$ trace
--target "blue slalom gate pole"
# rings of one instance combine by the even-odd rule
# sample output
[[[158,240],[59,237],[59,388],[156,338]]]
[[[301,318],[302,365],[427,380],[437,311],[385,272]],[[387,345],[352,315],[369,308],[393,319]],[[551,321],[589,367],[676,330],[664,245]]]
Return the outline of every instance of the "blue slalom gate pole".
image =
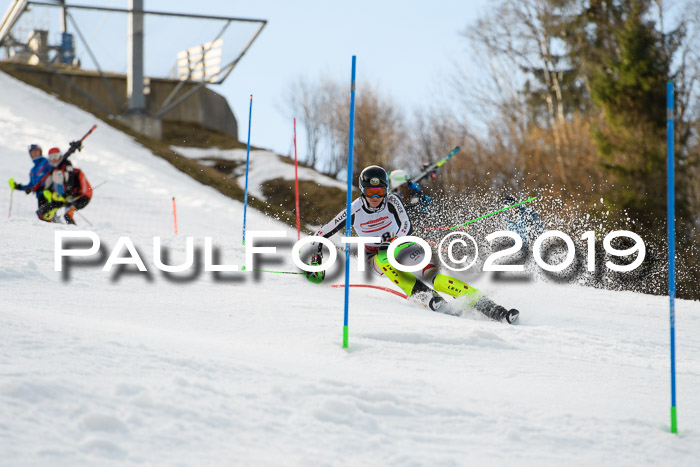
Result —
[[[347,178],[346,215],[346,237],[350,237],[352,225],[351,218],[352,191],[353,173],[353,152],[354,130],[355,89],[356,56],[352,55],[351,95],[349,125]],[[349,332],[348,328],[349,298],[350,248],[350,243],[345,244],[345,296],[344,315],[343,338],[343,348],[348,349],[348,344]]]
[[[670,313],[670,347],[671,369],[671,433],[677,433],[676,390],[675,347],[675,232],[675,191],[674,168],[674,83],[670,80],[667,84],[667,210],[668,238],[669,284],[668,282]]]
[[[252,107],[253,97],[251,94],[250,97],[249,116],[248,129],[247,148],[246,165],[245,179],[244,200],[244,214],[243,218],[242,239],[242,244],[245,245],[246,213],[247,215],[248,188],[249,163],[250,149],[251,120],[252,118]]]

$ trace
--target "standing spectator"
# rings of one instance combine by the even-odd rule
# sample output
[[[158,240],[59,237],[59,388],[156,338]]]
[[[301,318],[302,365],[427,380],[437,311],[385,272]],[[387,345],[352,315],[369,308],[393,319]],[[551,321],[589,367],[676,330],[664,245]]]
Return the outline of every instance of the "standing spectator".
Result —
[[[37,185],[41,184],[45,178],[50,172],[52,168],[47,159],[43,155],[42,148],[37,144],[32,144],[28,146],[28,151],[34,165],[29,172],[30,182],[26,184],[15,183],[13,178],[10,179],[10,186],[15,189],[22,190],[27,194],[34,191],[36,195],[39,209],[48,202],[43,195],[42,190],[37,189]]]

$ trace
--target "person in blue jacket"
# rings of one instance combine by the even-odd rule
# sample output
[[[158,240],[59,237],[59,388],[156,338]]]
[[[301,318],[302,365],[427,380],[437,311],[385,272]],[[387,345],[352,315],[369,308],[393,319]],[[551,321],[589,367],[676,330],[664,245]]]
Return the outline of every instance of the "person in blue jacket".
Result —
[[[521,204],[506,211],[507,215],[507,229],[514,232],[520,236],[523,242],[524,248],[529,248],[534,240],[545,231],[544,225],[536,212],[532,207]],[[504,206],[511,206],[519,202],[514,195],[508,194],[503,201]]]
[[[53,168],[43,154],[42,148],[36,144],[31,144],[28,148],[29,154],[32,160],[33,164],[29,174],[30,179],[28,184],[15,183],[13,178],[10,179],[10,188],[21,190],[28,194],[34,191],[37,198],[39,208],[48,201],[44,198],[42,186],[44,181]]]

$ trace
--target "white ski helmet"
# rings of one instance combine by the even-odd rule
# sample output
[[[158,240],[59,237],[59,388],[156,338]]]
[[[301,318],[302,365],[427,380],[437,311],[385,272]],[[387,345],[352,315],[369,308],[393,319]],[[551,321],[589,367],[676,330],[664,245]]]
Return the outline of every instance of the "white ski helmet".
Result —
[[[390,172],[390,185],[392,191],[406,182],[408,178],[406,172],[403,170],[399,169]]]

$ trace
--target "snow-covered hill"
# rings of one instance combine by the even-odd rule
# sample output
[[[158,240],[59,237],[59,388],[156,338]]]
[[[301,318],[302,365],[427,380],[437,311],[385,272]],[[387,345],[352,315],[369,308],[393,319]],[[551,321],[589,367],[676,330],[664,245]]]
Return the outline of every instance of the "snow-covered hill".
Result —
[[[98,128],[73,160],[99,188],[76,227],[41,223],[33,219],[34,199],[15,191],[12,217],[0,216],[0,465],[275,465],[698,465],[700,454],[700,302],[677,302],[677,344],[679,436],[669,434],[668,304],[666,298],[543,283],[490,283],[485,276],[474,282],[498,301],[523,311],[519,327],[491,322],[467,312],[461,317],[430,313],[384,291],[353,288],[350,297],[350,350],[342,350],[343,290],[326,286],[343,280],[338,275],[316,286],[295,275],[205,272],[161,273],[153,263],[153,236],[161,237],[171,265],[185,258],[185,237],[192,236],[200,251],[209,236],[220,251],[219,263],[244,265],[241,243],[242,204],[190,179],[125,136],[87,114],[0,73],[0,179],[26,182],[30,161],[25,148],[30,143],[63,147],[97,122]],[[54,232],[88,230],[95,232],[103,244],[103,257],[71,266],[66,274],[54,271]],[[101,269],[120,236],[132,239],[149,272],[141,274],[133,265],[103,273]],[[248,210],[247,231],[286,229],[291,240],[297,233],[253,210]],[[287,249],[264,265],[277,269],[294,270]],[[177,198],[179,235],[173,235],[171,197]],[[0,198],[0,213],[9,212],[9,189]],[[368,282],[362,273],[353,273],[353,282]]]
[[[288,158],[286,163],[282,161],[282,157],[271,151],[251,150],[248,179],[249,194],[260,199],[266,199],[261,188],[266,181],[278,178],[294,181],[294,174]],[[220,159],[240,162],[240,168],[235,171],[237,175],[237,182],[241,188],[245,188],[245,171],[247,155],[247,151],[242,149],[222,150],[218,148],[206,148],[173,147],[180,154],[195,159],[199,159],[200,163],[207,164],[206,157],[213,157]],[[298,180],[309,180],[325,186],[330,186],[345,190],[346,183],[319,173],[307,167],[298,167]]]

